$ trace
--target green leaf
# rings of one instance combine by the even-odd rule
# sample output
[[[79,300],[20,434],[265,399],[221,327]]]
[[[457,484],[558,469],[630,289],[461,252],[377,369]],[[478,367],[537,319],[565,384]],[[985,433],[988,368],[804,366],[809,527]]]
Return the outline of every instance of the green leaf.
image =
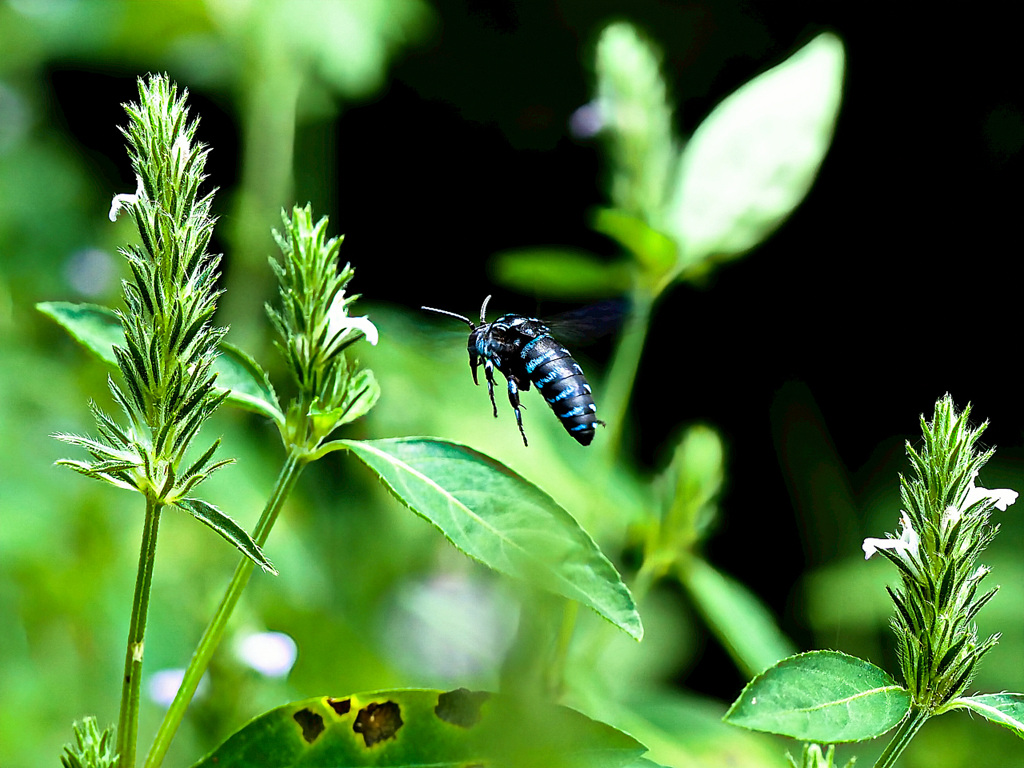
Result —
[[[380,387],[371,369],[360,369],[349,383],[346,392],[346,399],[339,407],[325,410],[314,406],[309,409],[309,414],[313,419],[318,434],[327,435],[339,427],[363,416],[373,408],[380,396]]]
[[[184,498],[174,501],[174,505],[189,513],[215,531],[232,544],[257,565],[267,572],[277,575],[277,572],[256,543],[245,530],[226,514],[210,503],[197,498]]]
[[[572,516],[544,492],[496,460],[463,445],[432,438],[409,438],[366,441],[338,440],[374,471],[400,501],[438,528],[459,550],[497,571],[584,604],[638,640],[643,636],[641,621],[631,594],[610,562]]]
[[[614,768],[631,765],[645,750],[642,745],[626,734],[567,708],[540,702],[525,702],[506,696],[460,689],[448,692],[436,690],[398,690],[362,693],[340,698],[320,697],[286,704],[257,717],[194,766],[198,768],[270,768],[384,766],[455,768],[471,765],[504,766],[511,768],[549,767]]]
[[[682,154],[674,198],[668,207],[665,223],[681,245],[682,269],[710,257],[727,258],[741,254],[764,240],[800,203],[811,186],[831,141],[841,99],[845,49],[835,35],[822,34],[781,64],[748,82],[718,105],[693,134]]]
[[[951,702],[954,707],[963,707],[978,713],[990,721],[1008,728],[1024,739],[1024,694],[1018,693],[1001,693],[999,694],[989,694],[961,697]]]
[[[721,573],[705,561],[695,557],[681,570],[680,577],[689,594],[711,629],[739,666],[748,675],[754,675],[796,652],[796,648],[782,632],[767,607],[742,584]]]
[[[815,651],[785,659],[751,680],[726,714],[725,721],[746,728],[789,736],[797,739],[828,744],[865,740],[876,737],[898,724],[910,708],[910,695],[885,672],[869,662],[834,651]]]
[[[125,347],[125,339],[121,323],[114,312],[105,307],[91,304],[77,304],[66,302],[41,302],[36,305],[37,309],[61,325],[74,338],[108,364],[116,366],[117,362],[113,352],[113,345]]]
[[[619,295],[629,288],[631,280],[627,264],[620,262],[604,262],[595,255],[585,251],[553,247],[539,247],[506,251],[496,255],[493,264],[496,280],[506,286],[534,294],[563,299],[594,298]]]
[[[676,264],[678,247],[670,237],[652,228],[639,218],[621,209],[602,208],[597,210],[593,222],[594,229],[614,239],[630,253],[645,267],[645,271],[656,279],[671,269]]]
[[[214,365],[217,376],[215,384],[218,389],[231,391],[228,400],[239,406],[271,418],[280,425],[284,425],[284,418],[274,389],[267,374],[251,356],[239,348],[227,342],[221,342],[218,348],[220,353]]]
[[[266,374],[248,354],[226,341],[218,345],[220,353],[213,367],[218,375],[216,387],[221,390],[229,390],[228,402],[263,415],[283,425],[284,419],[274,391]],[[62,302],[45,302],[37,304],[37,309],[50,317],[63,327],[80,343],[106,363],[117,367],[113,346],[125,347],[125,338],[120,321],[113,311],[103,306]]]

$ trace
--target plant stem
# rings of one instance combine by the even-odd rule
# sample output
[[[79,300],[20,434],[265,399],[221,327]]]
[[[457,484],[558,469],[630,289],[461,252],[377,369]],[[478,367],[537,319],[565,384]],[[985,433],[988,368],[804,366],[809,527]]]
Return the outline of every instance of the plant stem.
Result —
[[[141,674],[144,651],[144,640],[155,558],[158,531],[162,505],[147,495],[145,520],[127,644],[121,703],[118,725],[116,749],[120,768],[134,768],[137,744],[138,721],[140,697]]]
[[[547,672],[547,693],[551,699],[557,701],[563,693],[564,685],[565,669],[569,653],[569,649],[575,629],[579,608],[579,603],[574,600],[564,599],[562,619],[552,660]]]
[[[876,762],[873,768],[889,768],[894,765],[896,761],[916,734],[932,714],[917,706],[912,706],[908,715],[901,724],[896,733]]]
[[[607,449],[605,454],[612,462],[621,450],[621,444],[631,395],[647,334],[654,299],[645,289],[633,291],[630,319],[615,351],[612,363],[608,373],[602,403],[608,426]]]
[[[145,762],[145,768],[154,768],[161,764],[206,669],[223,636],[227,623],[251,576],[255,564],[248,558],[242,556],[231,581],[215,613],[207,627],[195,651],[174,699],[161,724]],[[271,494],[253,534],[253,538],[259,546],[263,547],[284,503],[294,486],[304,465],[299,451],[292,451],[284,463]]]

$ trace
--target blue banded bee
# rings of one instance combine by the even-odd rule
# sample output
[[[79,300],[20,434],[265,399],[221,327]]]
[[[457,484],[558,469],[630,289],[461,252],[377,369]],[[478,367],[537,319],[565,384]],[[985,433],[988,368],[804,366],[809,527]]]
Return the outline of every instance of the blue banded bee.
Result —
[[[590,387],[581,368],[565,347],[552,337],[550,329],[540,320],[517,314],[505,314],[490,323],[486,323],[486,309],[491,296],[487,296],[481,306],[479,326],[466,317],[449,311],[427,307],[420,309],[456,318],[466,323],[471,329],[468,341],[468,351],[474,383],[478,385],[477,368],[482,362],[495,418],[499,415],[494,395],[494,368],[498,369],[507,379],[508,394],[524,444],[528,444],[521,417],[519,392],[529,391],[532,382],[545,399],[568,433],[584,446],[589,445],[594,437],[596,424],[605,424],[596,418],[596,408]]]

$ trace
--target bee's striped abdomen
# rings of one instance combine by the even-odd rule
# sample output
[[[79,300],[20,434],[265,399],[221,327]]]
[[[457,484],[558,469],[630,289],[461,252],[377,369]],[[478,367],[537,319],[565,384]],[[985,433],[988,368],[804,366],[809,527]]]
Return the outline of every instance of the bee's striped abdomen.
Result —
[[[553,339],[550,335],[544,334],[533,339],[523,346],[520,353],[526,372],[568,432],[582,445],[590,445],[595,432],[596,408],[590,386],[581,369],[566,348]]]

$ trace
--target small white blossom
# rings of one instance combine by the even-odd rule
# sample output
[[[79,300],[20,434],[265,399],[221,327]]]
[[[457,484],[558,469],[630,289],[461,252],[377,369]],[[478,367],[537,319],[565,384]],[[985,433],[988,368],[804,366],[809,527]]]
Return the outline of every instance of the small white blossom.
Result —
[[[339,335],[343,336],[353,331],[362,332],[368,342],[372,345],[377,345],[379,337],[377,329],[367,316],[351,317],[346,314],[344,291],[339,291],[334,300],[327,314],[327,320],[329,332],[332,338]]]
[[[879,550],[890,549],[901,551],[905,553],[916,553],[919,545],[919,536],[913,528],[907,513],[902,511],[900,520],[902,528],[899,538],[866,538],[862,544],[862,548],[865,554],[865,559],[868,559]]]
[[[1008,489],[988,489],[974,485],[978,473],[974,472],[970,481],[968,491],[961,509],[965,509],[977,502],[984,499],[991,499],[994,503],[995,507],[1001,511],[1006,511],[1007,507],[1015,502],[1018,496],[1018,492]]]
[[[115,222],[121,210],[128,206],[137,204],[144,191],[141,177],[137,175],[137,188],[135,194],[119,194],[114,196],[112,202],[108,215],[110,221]]]

